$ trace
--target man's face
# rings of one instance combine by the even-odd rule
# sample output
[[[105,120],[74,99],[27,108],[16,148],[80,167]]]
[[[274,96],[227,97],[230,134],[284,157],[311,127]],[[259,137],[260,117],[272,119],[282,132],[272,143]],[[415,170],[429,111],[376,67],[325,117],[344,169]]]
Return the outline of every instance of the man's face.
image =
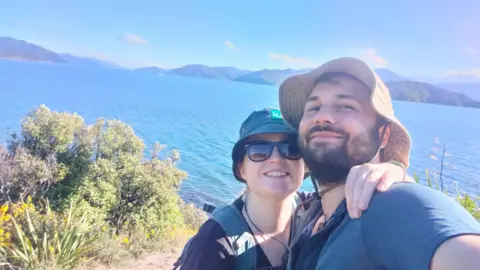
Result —
[[[333,184],[343,182],[353,166],[370,162],[375,156],[380,147],[379,138],[379,131],[377,123],[377,115],[370,102],[370,91],[363,83],[348,76],[336,75],[326,81],[318,83],[313,90],[305,105],[302,119],[299,126],[299,141],[305,161],[313,177],[322,185]]]

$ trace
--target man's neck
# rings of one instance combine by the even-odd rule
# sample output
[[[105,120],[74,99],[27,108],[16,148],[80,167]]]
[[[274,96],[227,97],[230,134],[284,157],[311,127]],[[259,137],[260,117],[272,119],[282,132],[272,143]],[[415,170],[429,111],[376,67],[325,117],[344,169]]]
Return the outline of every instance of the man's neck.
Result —
[[[333,188],[324,194],[323,195],[321,199],[322,206],[324,213],[326,221],[327,220],[331,217],[336,210],[340,204],[345,198],[345,185],[343,184]],[[326,187],[320,186],[320,191]]]
[[[270,198],[256,194],[250,191],[246,197],[246,204],[248,215],[256,226],[265,234],[279,233],[284,232],[289,229],[293,208],[292,202],[293,198],[293,195],[281,200],[277,198]]]

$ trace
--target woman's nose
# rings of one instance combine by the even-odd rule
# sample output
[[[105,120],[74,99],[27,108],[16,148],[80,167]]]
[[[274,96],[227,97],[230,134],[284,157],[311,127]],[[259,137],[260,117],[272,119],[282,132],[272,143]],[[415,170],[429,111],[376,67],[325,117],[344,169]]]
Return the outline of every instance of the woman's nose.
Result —
[[[275,146],[272,152],[272,154],[269,159],[269,162],[279,162],[283,161],[283,157],[280,153],[277,146]]]

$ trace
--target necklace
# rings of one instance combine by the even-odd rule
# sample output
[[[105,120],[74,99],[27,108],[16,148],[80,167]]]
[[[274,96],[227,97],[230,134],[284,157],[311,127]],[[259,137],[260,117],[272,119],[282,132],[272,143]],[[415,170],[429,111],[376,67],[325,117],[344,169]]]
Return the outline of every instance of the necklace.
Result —
[[[254,226],[256,230],[260,232],[263,239],[265,240],[265,233],[261,230],[258,227],[252,220],[249,215],[248,211],[247,202],[247,198],[245,198],[245,207],[244,207],[246,215],[251,224]],[[273,236],[269,236],[269,238],[274,240],[278,242],[283,246],[285,250],[288,250],[288,247],[280,240]]]

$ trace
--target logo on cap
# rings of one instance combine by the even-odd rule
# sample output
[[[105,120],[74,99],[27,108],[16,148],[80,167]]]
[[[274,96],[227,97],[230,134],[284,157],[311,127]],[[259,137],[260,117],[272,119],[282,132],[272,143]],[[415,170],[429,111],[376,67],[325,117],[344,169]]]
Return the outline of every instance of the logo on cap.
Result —
[[[282,115],[280,110],[276,109],[271,109],[271,118],[274,119],[283,119]]]

